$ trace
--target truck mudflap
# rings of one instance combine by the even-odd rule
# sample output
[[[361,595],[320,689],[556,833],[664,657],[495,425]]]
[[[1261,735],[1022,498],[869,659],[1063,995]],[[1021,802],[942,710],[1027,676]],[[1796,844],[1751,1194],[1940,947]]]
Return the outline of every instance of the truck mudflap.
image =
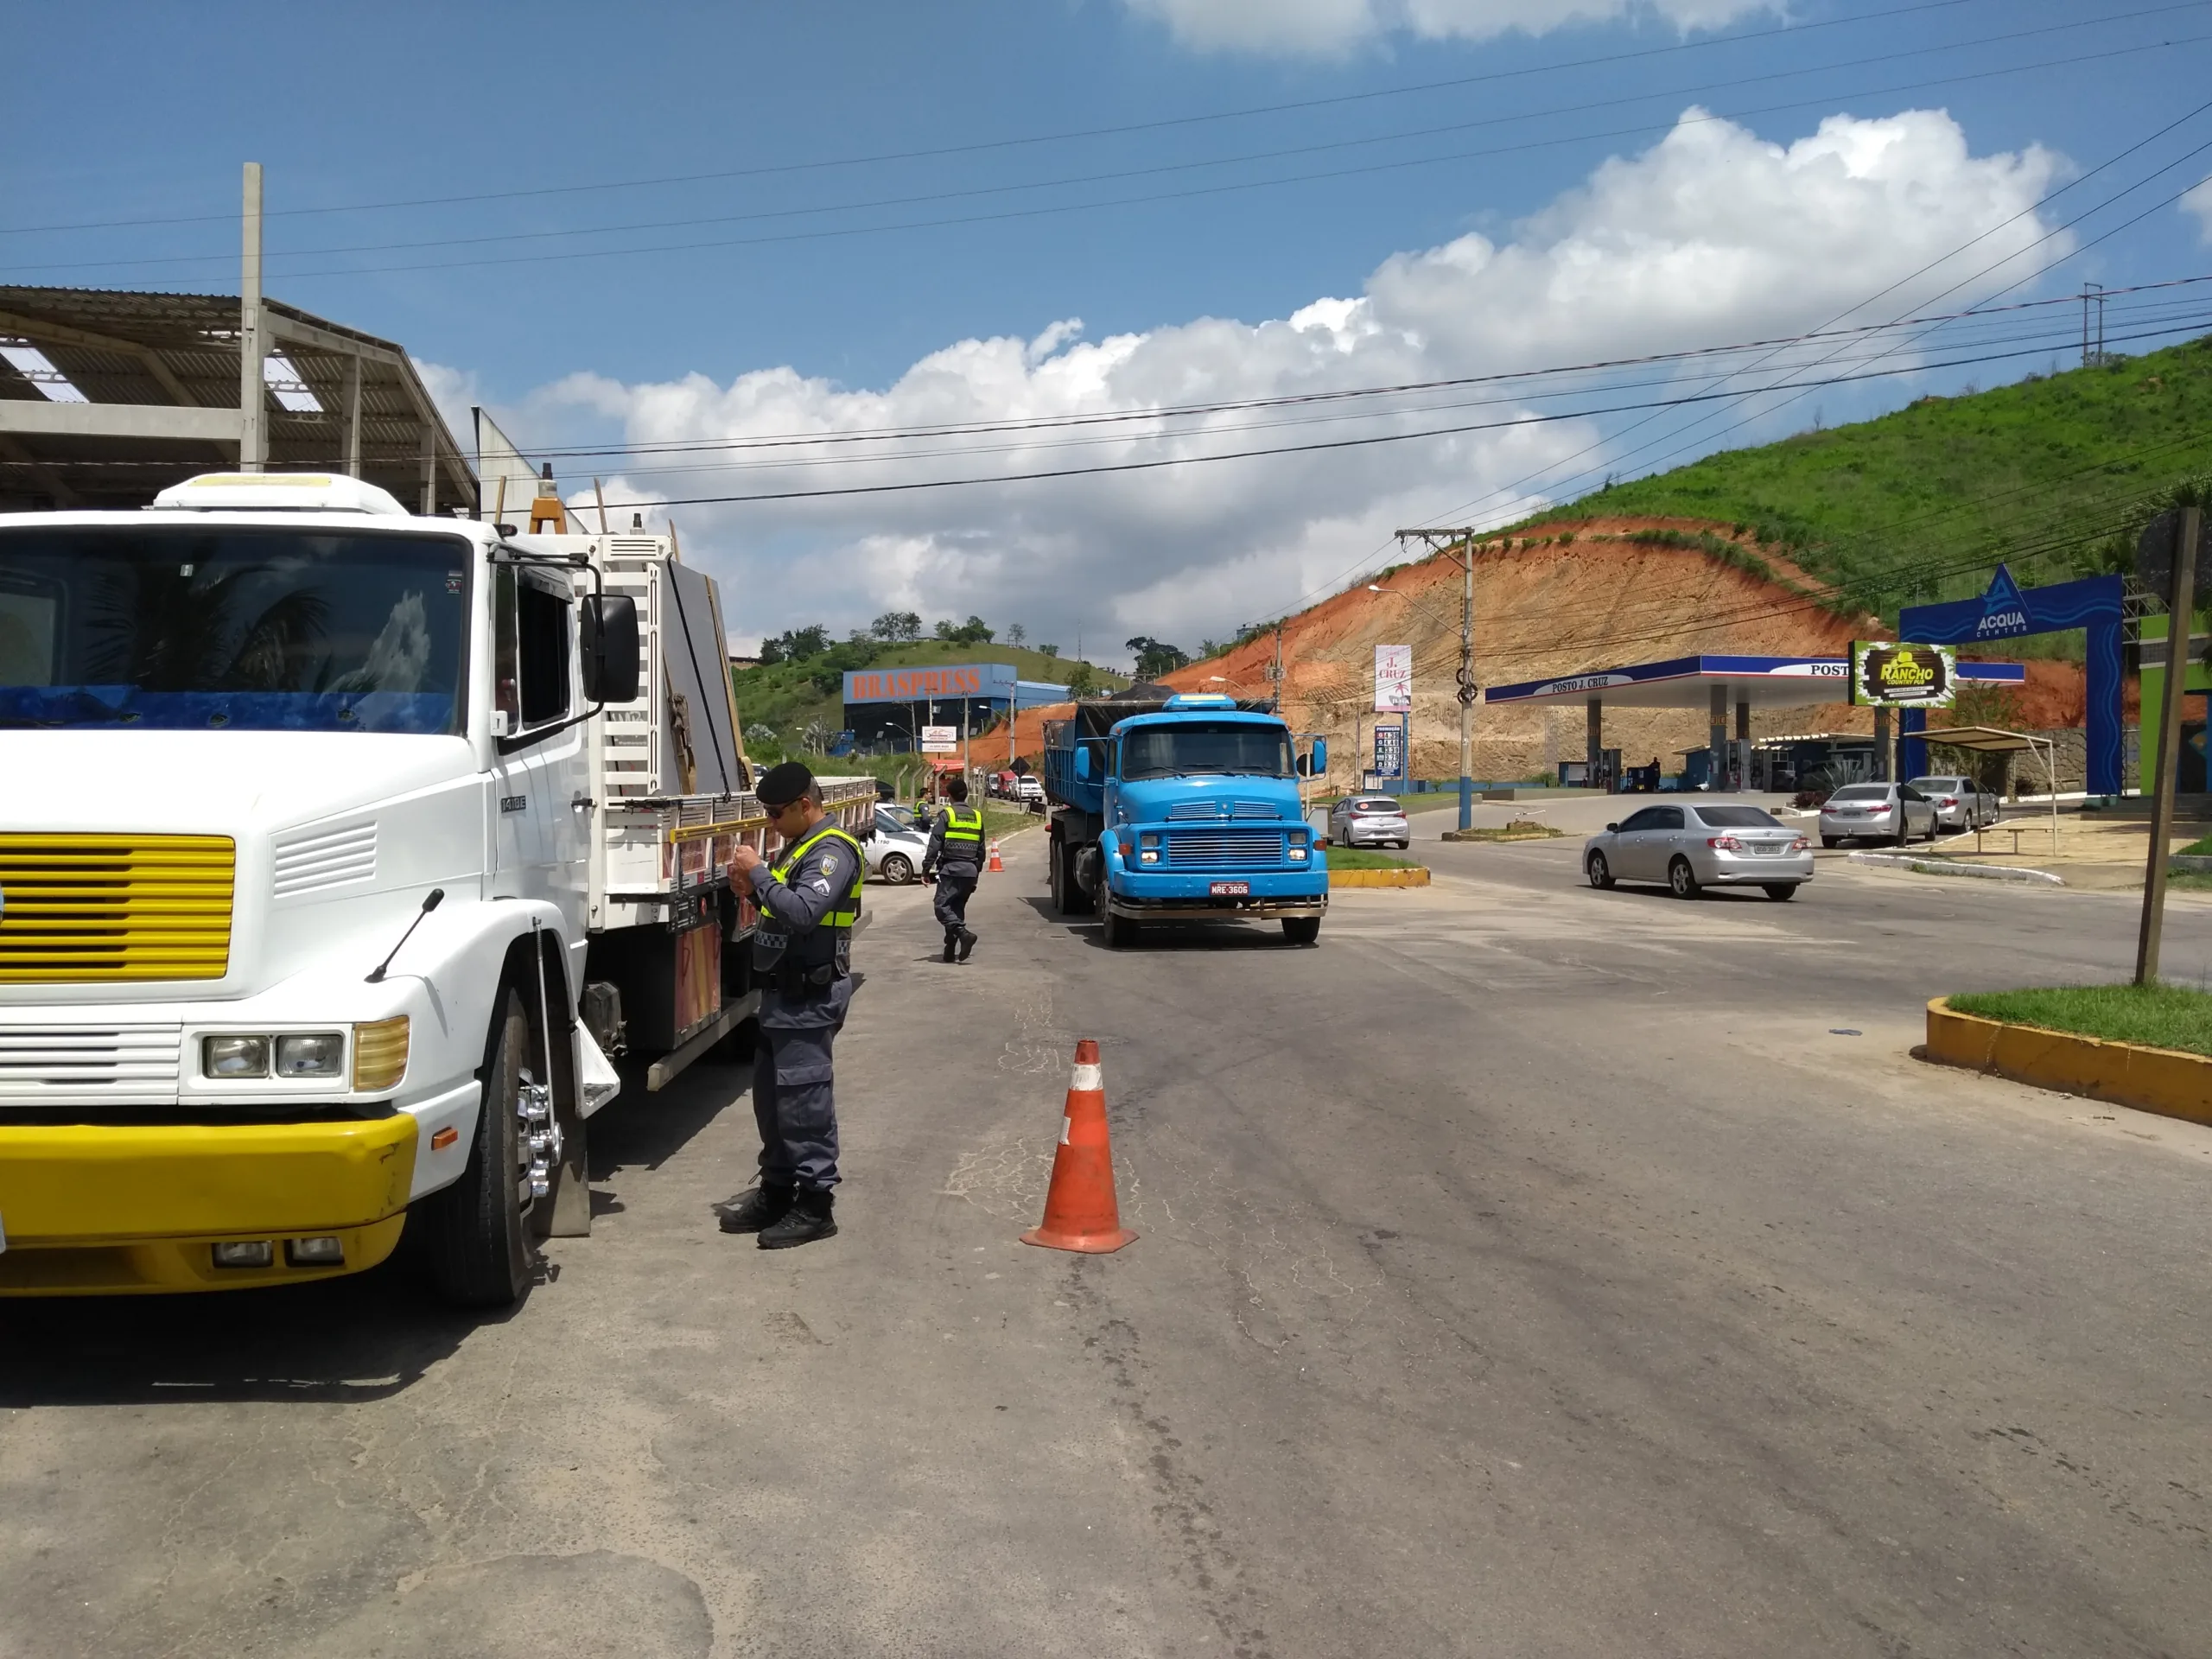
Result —
[[[334,1276],[375,1266],[392,1252],[404,1229],[419,1126],[407,1112],[378,1117],[296,1123],[208,1124],[14,1124],[0,1128],[0,1295],[123,1294],[225,1289]],[[268,1265],[216,1266],[213,1251],[218,1243],[266,1243]]]

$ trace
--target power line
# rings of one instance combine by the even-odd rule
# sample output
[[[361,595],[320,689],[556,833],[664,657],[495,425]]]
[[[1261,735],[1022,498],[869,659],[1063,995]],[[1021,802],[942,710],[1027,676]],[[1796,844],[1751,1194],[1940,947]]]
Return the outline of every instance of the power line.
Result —
[[[1696,86],[1657,90],[1533,111],[1218,157],[1169,162],[1048,179],[786,208],[428,238],[403,242],[384,241],[279,251],[271,258],[303,258],[364,252],[400,252],[439,248],[506,245],[570,238],[815,217],[1111,182],[1332,152],[1617,108],[1623,104],[1691,98],[1734,88],[1985,47],[2059,32],[2099,28],[2177,10],[2201,10],[2205,0],[2181,0],[2107,18],[2081,19],[1972,39],[1775,71]],[[225,252],[19,265],[17,270],[149,266],[227,261],[236,255]],[[2035,63],[1854,93],[1827,93],[1806,101],[1822,102],[2084,62],[2078,54]],[[2117,49],[2126,54],[2154,48],[2139,45]]]
[[[269,210],[266,219],[445,206],[770,176],[950,156],[1159,130],[1404,97],[1595,67],[1790,35],[1794,35],[1956,8],[1974,0],[1920,0],[1916,3],[1875,12],[1719,35],[1630,51],[1375,90],[1123,124],[906,150],[620,181]],[[18,235],[166,225],[233,221],[234,213],[132,218],[55,225],[0,227],[0,234]],[[2152,10],[2183,10],[2185,4]]]
[[[271,278],[295,281],[432,270],[494,268],[798,243],[1018,221],[1347,179],[1463,161],[1484,159],[1611,138],[1637,137],[1707,124],[1729,123],[1847,99],[1919,91],[2050,68],[2075,68],[2085,63],[2212,41],[2209,34],[2063,57],[2027,65],[1825,94],[1736,111],[1530,141],[1261,179],[986,213],[730,238],[497,257],[273,271]],[[212,254],[105,261],[67,261],[12,267],[16,273],[215,262],[235,256]],[[373,251],[385,245],[362,245],[355,251]],[[270,259],[308,257],[270,253]]]

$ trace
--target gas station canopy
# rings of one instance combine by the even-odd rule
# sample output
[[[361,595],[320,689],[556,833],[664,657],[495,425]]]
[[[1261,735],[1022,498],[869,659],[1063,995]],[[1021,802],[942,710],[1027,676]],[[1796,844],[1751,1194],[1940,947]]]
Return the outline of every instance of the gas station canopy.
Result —
[[[1698,655],[1535,682],[1486,688],[1483,701],[1488,704],[1603,703],[1609,707],[1707,709],[1719,690],[1726,702],[1770,707],[1792,707],[1848,701],[1849,664],[1846,658]],[[2027,672],[2021,664],[1960,661],[1957,676],[1961,683],[2023,684]]]

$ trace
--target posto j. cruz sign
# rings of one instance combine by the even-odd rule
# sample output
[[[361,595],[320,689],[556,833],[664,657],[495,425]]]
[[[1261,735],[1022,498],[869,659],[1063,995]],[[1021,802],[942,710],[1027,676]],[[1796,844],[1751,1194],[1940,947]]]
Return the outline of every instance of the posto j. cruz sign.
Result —
[[[1955,650],[1945,645],[1853,641],[1851,650],[1850,702],[1857,705],[1948,708],[1955,702],[1956,689]]]

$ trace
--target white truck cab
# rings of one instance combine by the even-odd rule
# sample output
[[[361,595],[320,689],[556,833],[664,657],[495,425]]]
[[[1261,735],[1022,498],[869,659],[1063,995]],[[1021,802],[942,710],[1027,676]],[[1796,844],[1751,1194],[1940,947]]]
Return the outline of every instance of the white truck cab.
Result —
[[[729,849],[763,833],[738,741],[714,588],[651,537],[616,560],[601,538],[506,537],[496,524],[410,516],[386,493],[344,476],[240,473],[199,477],[162,493],[148,512],[0,514],[0,1295],[219,1288],[355,1272],[381,1262],[413,1226],[439,1288],[461,1303],[511,1302],[529,1280],[529,1235],[588,1230],[582,1125],[620,1087],[608,1049],[688,1058],[749,1013],[739,950],[753,918],[727,883]],[[712,625],[639,614],[662,592],[703,597]],[[849,817],[874,793],[858,779],[836,805]],[[679,640],[696,672],[678,674],[664,659]]]

